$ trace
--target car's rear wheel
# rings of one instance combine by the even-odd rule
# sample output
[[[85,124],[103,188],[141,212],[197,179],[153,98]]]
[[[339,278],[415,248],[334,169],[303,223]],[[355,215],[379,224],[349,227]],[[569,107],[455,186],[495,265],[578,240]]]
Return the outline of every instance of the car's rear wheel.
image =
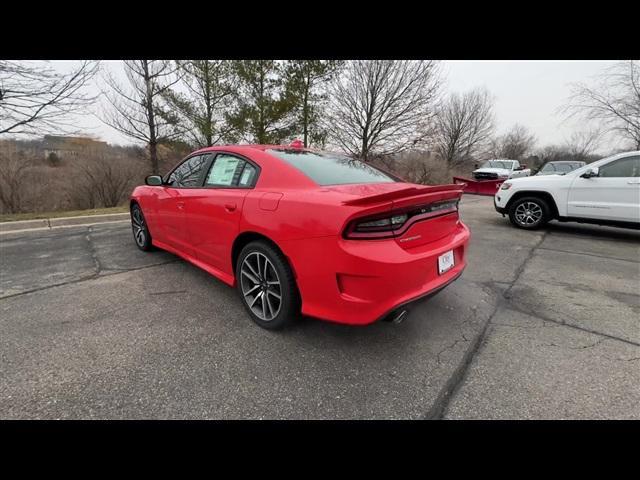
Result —
[[[544,225],[551,219],[549,206],[544,200],[538,197],[523,197],[513,202],[509,209],[509,217],[512,224],[519,228],[528,229],[532,230],[540,227]]]
[[[135,242],[138,248],[144,251],[148,251],[152,249],[152,241],[147,224],[140,206],[136,203],[134,203],[131,208],[131,218],[133,234]]]
[[[243,248],[238,258],[236,270],[237,287],[244,305],[253,321],[261,327],[272,330],[280,329],[293,322],[299,314],[299,296],[293,275],[285,257],[278,249],[264,241],[256,241],[250,243]]]

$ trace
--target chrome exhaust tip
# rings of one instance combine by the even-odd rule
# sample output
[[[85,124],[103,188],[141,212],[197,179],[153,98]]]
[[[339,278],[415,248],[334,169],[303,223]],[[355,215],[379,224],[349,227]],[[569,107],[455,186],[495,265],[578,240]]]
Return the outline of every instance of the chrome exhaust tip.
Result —
[[[403,322],[406,318],[408,314],[408,310],[402,310],[396,314],[392,319],[392,323],[397,324],[399,324]]]

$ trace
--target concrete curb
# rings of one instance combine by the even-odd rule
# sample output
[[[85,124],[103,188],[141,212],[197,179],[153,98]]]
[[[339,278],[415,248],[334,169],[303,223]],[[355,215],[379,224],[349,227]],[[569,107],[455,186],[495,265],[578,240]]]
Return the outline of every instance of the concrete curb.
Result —
[[[65,217],[31,220],[2,222],[0,225],[0,233],[10,233],[31,230],[35,230],[50,229],[60,227],[90,225],[104,223],[110,223],[123,221],[127,221],[130,217],[130,213],[117,213],[115,214],[106,214],[82,216],[70,217]]]

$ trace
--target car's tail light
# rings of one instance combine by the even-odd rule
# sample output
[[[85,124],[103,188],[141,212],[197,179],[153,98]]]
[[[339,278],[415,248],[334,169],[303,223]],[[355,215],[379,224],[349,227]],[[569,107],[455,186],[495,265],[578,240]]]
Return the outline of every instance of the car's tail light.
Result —
[[[415,222],[442,215],[457,212],[459,199],[454,199],[425,205],[413,206],[398,210],[391,211],[383,214],[358,218],[350,222],[344,232],[344,237],[352,239],[380,239],[393,237],[401,234],[409,228]]]

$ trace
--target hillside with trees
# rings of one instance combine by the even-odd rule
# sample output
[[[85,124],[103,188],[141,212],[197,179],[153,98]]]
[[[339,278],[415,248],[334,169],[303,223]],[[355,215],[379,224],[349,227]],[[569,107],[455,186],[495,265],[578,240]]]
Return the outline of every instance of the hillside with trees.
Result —
[[[572,96],[557,110],[563,117],[584,122],[585,127],[560,144],[552,145],[537,137],[522,123],[500,132],[496,130],[495,98],[485,87],[459,92],[450,92],[439,61],[360,60],[350,61],[316,60],[125,60],[123,78],[119,78],[98,62],[83,61],[74,69],[63,74],[50,67],[36,67],[31,62],[0,61],[0,213],[87,209],[125,204],[132,188],[150,174],[162,174],[195,148],[226,143],[287,144],[297,138],[310,148],[338,151],[385,168],[410,181],[424,184],[450,182],[453,175],[468,175],[474,164],[490,158],[515,158],[535,169],[552,160],[580,160],[589,162],[610,153],[599,150],[604,138],[618,138],[620,150],[640,148],[640,66],[637,61],[621,61],[591,83],[572,84]],[[84,135],[78,124],[83,115],[93,115],[128,139],[129,145],[112,145]],[[100,98],[87,92],[87,86],[99,85]]]

